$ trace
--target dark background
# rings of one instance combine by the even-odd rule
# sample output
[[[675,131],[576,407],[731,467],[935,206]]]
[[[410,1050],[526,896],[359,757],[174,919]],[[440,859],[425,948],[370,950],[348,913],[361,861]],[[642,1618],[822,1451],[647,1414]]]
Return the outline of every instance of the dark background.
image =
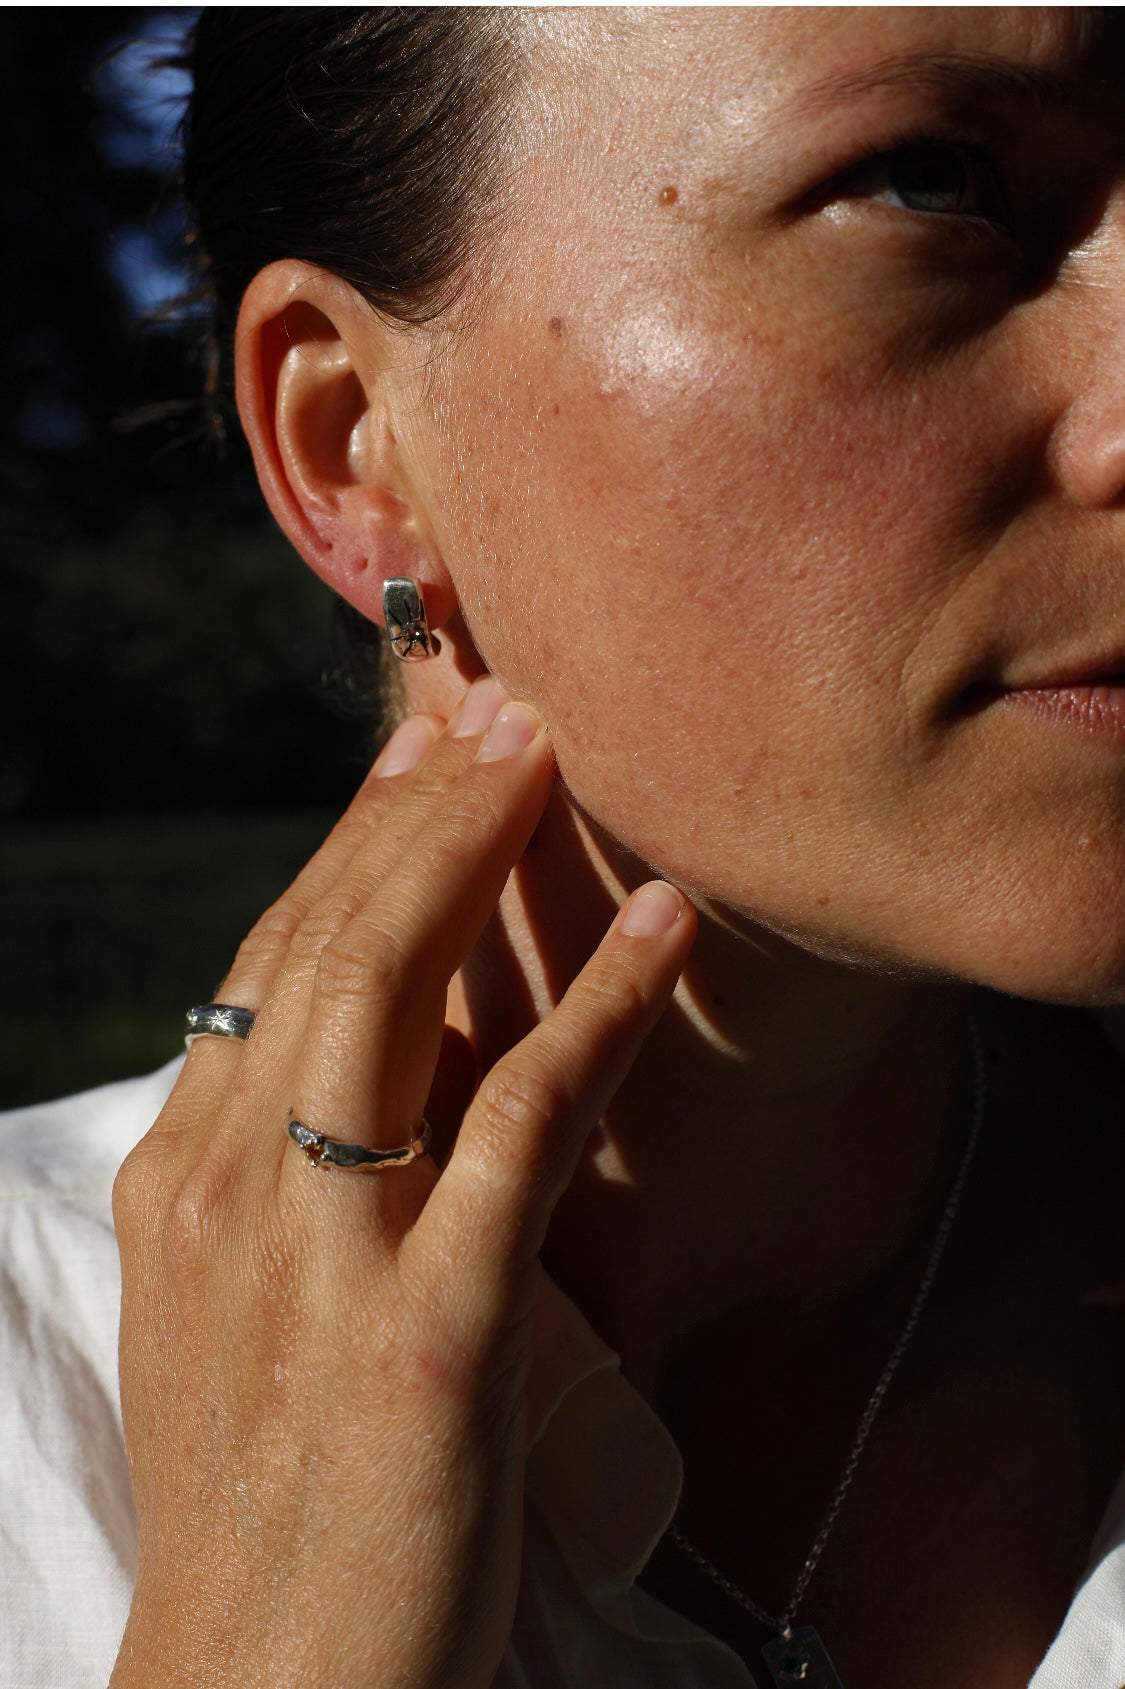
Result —
[[[181,72],[148,68],[175,47],[193,12],[49,7],[0,10],[0,120],[7,166],[0,189],[3,401],[0,426],[0,656],[7,700],[0,733],[0,1108],[72,1091],[155,1066],[180,1048],[184,1008],[211,996],[243,932],[310,852],[355,788],[365,762],[371,725],[330,700],[332,602],[270,523],[237,437],[220,450],[202,403],[201,319],[166,303],[188,287],[171,138],[186,83]]]

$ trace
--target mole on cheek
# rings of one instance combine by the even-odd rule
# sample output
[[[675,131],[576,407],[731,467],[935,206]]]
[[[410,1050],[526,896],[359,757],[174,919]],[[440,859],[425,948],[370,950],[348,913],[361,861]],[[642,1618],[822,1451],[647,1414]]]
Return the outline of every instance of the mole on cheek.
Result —
[[[678,190],[676,186],[670,184],[662,187],[659,192],[657,198],[660,205],[666,207],[674,205],[678,199]]]
[[[555,316],[549,319],[548,327],[550,334],[556,338],[562,338],[565,334],[565,330],[566,326],[564,321],[561,317]]]

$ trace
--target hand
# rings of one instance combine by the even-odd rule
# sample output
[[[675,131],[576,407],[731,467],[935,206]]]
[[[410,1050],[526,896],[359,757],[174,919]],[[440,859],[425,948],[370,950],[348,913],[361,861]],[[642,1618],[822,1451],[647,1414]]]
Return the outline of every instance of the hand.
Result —
[[[114,1199],[123,1270],[121,1383],[141,1542],[137,1588],[112,1686],[313,1685],[344,1689],[487,1689],[508,1641],[518,1580],[524,1458],[523,1403],[539,1246],[585,1140],[669,997],[695,932],[692,908],[670,887],[636,893],[557,1008],[484,1077],[443,1170],[427,1159],[371,1175],[313,1169],[285,1130],[291,1117],[346,1141],[386,1148],[407,1144],[419,1125],[442,1042],[447,984],[484,927],[540,815],[554,779],[551,753],[539,719],[487,679],[475,685],[449,730],[422,716],[401,727],[323,848],[245,942],[218,996],[258,1013],[249,1041],[197,1040],[163,1114],[120,1171]]]

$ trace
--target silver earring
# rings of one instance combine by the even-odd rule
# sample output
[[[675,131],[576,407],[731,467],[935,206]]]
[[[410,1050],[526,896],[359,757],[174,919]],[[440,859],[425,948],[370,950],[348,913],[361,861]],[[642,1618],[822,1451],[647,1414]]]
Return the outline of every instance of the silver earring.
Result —
[[[436,637],[429,631],[421,587],[417,581],[408,577],[395,577],[383,581],[383,603],[386,626],[392,650],[399,659],[405,661],[423,660],[438,653],[440,647]]]

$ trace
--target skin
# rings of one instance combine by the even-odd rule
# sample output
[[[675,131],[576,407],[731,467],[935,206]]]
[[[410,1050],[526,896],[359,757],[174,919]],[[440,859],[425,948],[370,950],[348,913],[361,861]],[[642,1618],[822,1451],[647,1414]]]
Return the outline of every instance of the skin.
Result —
[[[1070,11],[894,9],[534,16],[521,23],[530,69],[512,136],[512,172],[457,316],[406,336],[381,324],[339,280],[294,261],[269,266],[248,289],[239,326],[239,402],[267,499],[307,562],[374,619],[386,575],[419,578],[444,652],[405,676],[416,712],[324,852],[243,952],[222,994],[263,1011],[246,1051],[198,1044],[164,1118],[124,1171],[119,1204],[126,1291],[122,1378],[142,1541],[141,1578],[115,1688],[142,1682],[489,1684],[510,1622],[522,1464],[521,1407],[538,1250],[679,1437],[687,1530],[758,1600],[783,1601],[912,1296],[964,1142],[971,1095],[966,980],[1046,1002],[1120,1002],[1125,984],[1125,696],[1078,685],[1125,669],[1122,540],[1125,420],[1111,347],[1125,322],[1118,25]],[[873,1688],[1024,1685],[1060,1621],[1121,1458],[1119,1073],[1103,1047],[1067,1016],[996,1001],[973,1010],[989,1055],[986,1142],[952,1253],[815,1582],[816,1612],[844,1678]],[[310,1181],[277,1126],[290,1106],[366,1143],[404,1143],[427,1100],[456,1135],[455,1048],[485,1077],[439,1184],[423,1165],[389,1181]],[[518,757],[470,762],[479,735],[434,737],[487,669],[547,727]],[[658,1038],[634,1054],[688,956],[691,911],[660,935],[623,937],[617,910],[654,870],[691,892],[700,936]],[[902,201],[901,148],[922,138],[963,173],[964,201],[923,210]],[[761,1638],[665,1556],[651,1586],[752,1655]],[[304,1466],[336,1399],[356,1445],[396,1448],[393,1495],[359,1454]],[[354,1627],[354,1598],[392,1565],[408,1566],[392,1602]],[[446,1283],[467,1284],[471,1330],[441,1300]],[[304,1556],[307,1542],[332,1544],[333,1580]],[[247,1447],[282,1453],[245,1480]]]
[[[113,1199],[123,1261],[122,1392],[142,1542],[134,1602],[113,1684],[369,1684],[488,1684],[504,1645],[515,1596],[523,1458],[523,1388],[531,1355],[543,1230],[588,1131],[669,995],[695,928],[689,904],[663,884],[633,900],[556,1014],[492,1070],[467,1113],[439,1183],[432,1160],[414,1162],[397,1178],[315,1180],[276,1122],[287,1117],[332,1118],[345,1140],[373,1141],[372,1108],[396,1145],[413,1137],[442,1031],[446,981],[481,929],[546,799],[554,772],[548,742],[533,711],[510,705],[492,724],[457,717],[412,782],[386,754],[321,852],[244,943],[223,990],[258,1011],[246,1050],[195,1046],[167,1109],[119,1174]],[[422,1053],[407,1079],[388,1054],[404,1047]],[[441,896],[433,898],[434,862],[448,861]],[[493,715],[505,695],[490,682]]]
[[[1073,20],[941,9],[936,15],[712,17],[676,14],[604,26],[600,52],[559,52],[549,106],[568,110],[567,142],[529,148],[490,306],[427,385],[440,424],[420,452],[442,552],[459,566],[459,602],[490,668],[543,710],[570,791],[613,837],[725,908],[822,948],[980,979],[1001,989],[1034,995],[1117,996],[1124,978],[1120,753],[1001,707],[965,713],[966,685],[1020,680],[1124,645],[1117,535],[1125,457],[1115,371],[1097,352],[1120,331],[1119,135],[1087,64],[1054,122],[1035,109],[997,116],[997,99],[898,84],[811,102],[810,87],[910,51],[991,53],[1026,66],[1066,66],[1074,56]],[[916,131],[954,138],[988,106],[998,130],[996,171],[1014,205],[1011,234],[973,219],[902,212],[856,162]],[[1026,230],[1063,201],[1084,213],[1069,248]],[[1036,287],[1039,267],[1066,259],[1052,286]],[[624,62],[631,95],[617,97]]]

